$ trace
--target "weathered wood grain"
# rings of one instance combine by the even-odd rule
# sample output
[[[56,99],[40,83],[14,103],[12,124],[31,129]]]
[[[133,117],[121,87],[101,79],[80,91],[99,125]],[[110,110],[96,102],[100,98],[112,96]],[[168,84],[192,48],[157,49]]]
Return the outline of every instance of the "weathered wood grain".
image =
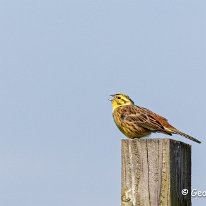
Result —
[[[133,139],[135,140],[126,139],[122,141],[122,195],[121,193],[122,206],[190,206],[191,204],[191,146],[181,142],[169,139]],[[181,194],[182,189],[188,189],[189,191],[188,195],[184,196]]]

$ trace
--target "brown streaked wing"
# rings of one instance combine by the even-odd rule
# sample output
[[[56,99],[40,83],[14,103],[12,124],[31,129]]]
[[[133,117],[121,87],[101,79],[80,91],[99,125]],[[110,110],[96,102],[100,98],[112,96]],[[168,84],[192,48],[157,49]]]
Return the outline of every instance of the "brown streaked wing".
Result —
[[[148,113],[151,113],[159,118],[163,119],[167,121],[169,121],[164,117],[162,116],[157,114],[146,108],[142,107],[141,108],[141,109]]]
[[[148,115],[150,115],[154,118],[159,122],[160,122],[161,125],[165,128],[171,128],[176,129],[171,125],[169,124],[167,119],[149,110],[148,111]]]
[[[157,115],[149,110],[148,110],[145,108],[135,107],[136,112],[131,114],[127,114],[123,121],[132,121],[133,123],[150,130],[154,132],[161,132],[169,134],[167,131],[165,131],[164,127],[159,120],[161,116]],[[168,121],[164,118],[161,119],[165,122],[167,122]],[[158,116],[158,119],[154,118],[157,116]]]

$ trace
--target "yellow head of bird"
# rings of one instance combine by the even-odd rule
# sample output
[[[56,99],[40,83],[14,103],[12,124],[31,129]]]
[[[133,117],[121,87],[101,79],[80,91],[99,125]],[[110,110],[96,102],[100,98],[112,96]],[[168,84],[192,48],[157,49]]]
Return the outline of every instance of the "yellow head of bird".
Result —
[[[130,98],[130,97],[124,94],[116,94],[112,95],[109,95],[113,97],[113,99],[109,99],[112,103],[113,111],[117,108],[121,106],[130,105],[134,104],[134,103]]]

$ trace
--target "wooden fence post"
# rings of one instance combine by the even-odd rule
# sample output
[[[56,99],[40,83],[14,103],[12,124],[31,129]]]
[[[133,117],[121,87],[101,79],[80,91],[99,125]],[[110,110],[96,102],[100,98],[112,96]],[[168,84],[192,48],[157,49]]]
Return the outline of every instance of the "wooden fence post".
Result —
[[[169,139],[124,139],[122,142],[122,191],[121,198],[122,206],[191,206],[191,146],[182,142]],[[182,189],[188,189],[188,195],[182,195]]]

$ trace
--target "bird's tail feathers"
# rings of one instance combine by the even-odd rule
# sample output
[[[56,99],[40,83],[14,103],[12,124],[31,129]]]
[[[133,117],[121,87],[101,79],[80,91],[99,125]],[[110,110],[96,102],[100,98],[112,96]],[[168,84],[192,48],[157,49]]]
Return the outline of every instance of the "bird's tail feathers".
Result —
[[[197,139],[191,136],[176,129],[175,129],[171,131],[173,134],[178,134],[187,138],[198,143],[200,143],[202,142]]]

